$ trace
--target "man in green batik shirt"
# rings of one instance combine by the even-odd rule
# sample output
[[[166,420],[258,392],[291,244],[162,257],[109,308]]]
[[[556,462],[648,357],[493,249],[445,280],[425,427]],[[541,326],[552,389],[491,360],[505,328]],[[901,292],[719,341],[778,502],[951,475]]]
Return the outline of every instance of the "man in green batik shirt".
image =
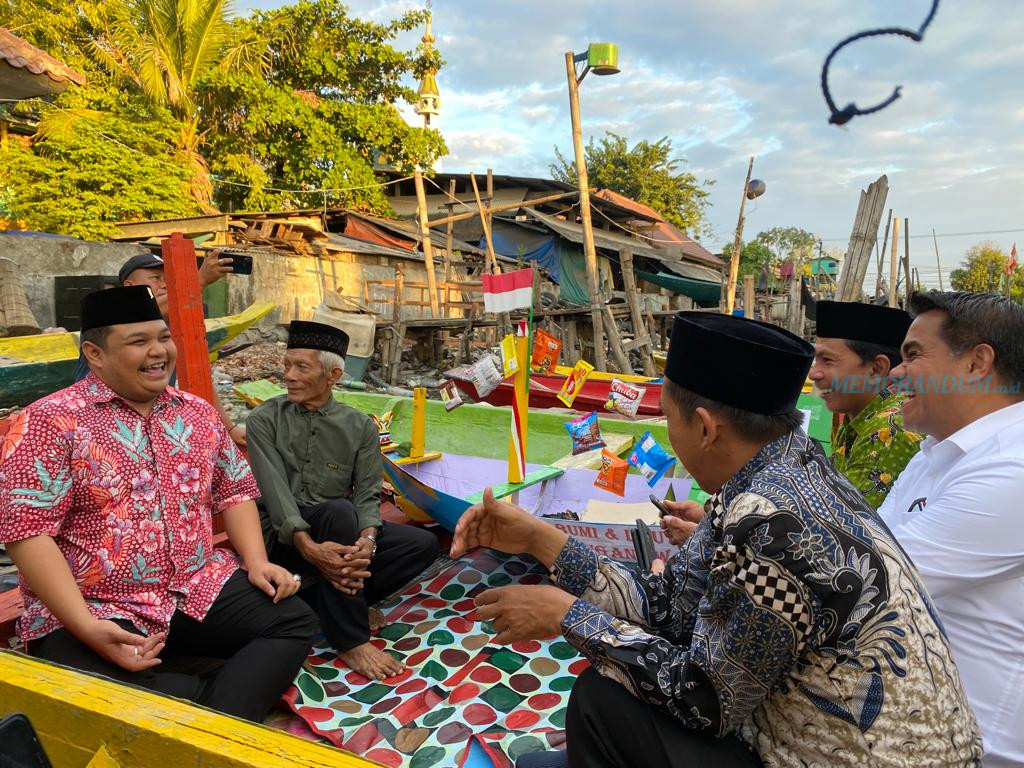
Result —
[[[901,411],[904,395],[891,386],[890,371],[901,362],[899,349],[911,321],[909,314],[902,310],[868,304],[822,301],[817,304],[817,338],[814,363],[809,374],[830,412],[843,414],[844,420],[833,441],[832,462],[876,509],[881,505],[896,479],[919,449],[921,435],[905,429]]]
[[[319,323],[292,321],[284,363],[284,381],[288,394],[267,401],[253,411],[247,421],[249,459],[261,493],[261,514],[270,560],[311,576],[317,587],[301,594],[304,599],[313,599],[325,636],[347,665],[370,679],[383,679],[402,673],[405,664],[370,644],[371,604],[406,585],[436,558],[439,542],[431,532],[409,525],[390,525],[380,520],[382,465],[378,429],[370,417],[333,399],[333,386],[342,376],[349,338],[342,330]],[[376,611],[378,627],[384,619]]]

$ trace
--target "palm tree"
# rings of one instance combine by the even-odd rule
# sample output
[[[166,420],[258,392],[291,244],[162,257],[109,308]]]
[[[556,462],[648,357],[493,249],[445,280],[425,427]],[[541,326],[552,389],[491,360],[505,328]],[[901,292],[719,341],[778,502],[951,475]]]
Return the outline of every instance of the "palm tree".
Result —
[[[184,154],[193,171],[192,194],[203,209],[212,213],[212,188],[206,164],[200,152],[203,136],[199,129],[198,87],[203,77],[215,68],[256,74],[264,70],[267,58],[266,45],[254,35],[242,35],[230,21],[230,0],[130,0],[122,5],[116,19],[102,36],[92,41],[91,53],[108,70],[134,83],[154,104],[168,108],[180,124],[178,147]]]

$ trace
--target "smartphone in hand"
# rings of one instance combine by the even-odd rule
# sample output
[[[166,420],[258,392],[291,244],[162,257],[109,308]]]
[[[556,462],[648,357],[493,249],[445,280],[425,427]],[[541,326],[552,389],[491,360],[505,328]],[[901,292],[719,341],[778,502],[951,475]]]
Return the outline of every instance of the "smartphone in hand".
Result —
[[[663,501],[657,498],[654,494],[650,494],[649,499],[654,506],[659,510],[659,517],[672,516],[672,512],[667,508]]]

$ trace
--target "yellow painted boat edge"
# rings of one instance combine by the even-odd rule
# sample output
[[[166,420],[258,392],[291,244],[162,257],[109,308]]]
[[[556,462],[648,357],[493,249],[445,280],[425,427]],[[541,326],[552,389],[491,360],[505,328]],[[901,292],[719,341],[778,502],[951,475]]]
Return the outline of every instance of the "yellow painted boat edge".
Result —
[[[47,663],[10,651],[0,651],[0,700],[3,712],[22,712],[29,717],[56,767],[86,766],[99,749],[103,747],[120,768],[157,768],[161,766],[201,766],[205,768],[370,768],[378,764],[334,748],[176,700]]]

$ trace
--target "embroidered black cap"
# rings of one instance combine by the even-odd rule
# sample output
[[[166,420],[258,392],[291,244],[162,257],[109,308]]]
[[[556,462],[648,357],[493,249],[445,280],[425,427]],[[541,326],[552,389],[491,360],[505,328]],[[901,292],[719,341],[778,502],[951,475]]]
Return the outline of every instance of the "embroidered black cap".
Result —
[[[664,376],[677,385],[705,398],[746,411],[768,415],[781,414],[795,407],[813,359],[813,347],[798,336],[771,324],[718,313],[680,312],[675,316]]]
[[[287,348],[301,348],[321,350],[335,353],[344,359],[349,345],[349,335],[342,330],[329,325],[315,322],[294,320],[290,323]]]

